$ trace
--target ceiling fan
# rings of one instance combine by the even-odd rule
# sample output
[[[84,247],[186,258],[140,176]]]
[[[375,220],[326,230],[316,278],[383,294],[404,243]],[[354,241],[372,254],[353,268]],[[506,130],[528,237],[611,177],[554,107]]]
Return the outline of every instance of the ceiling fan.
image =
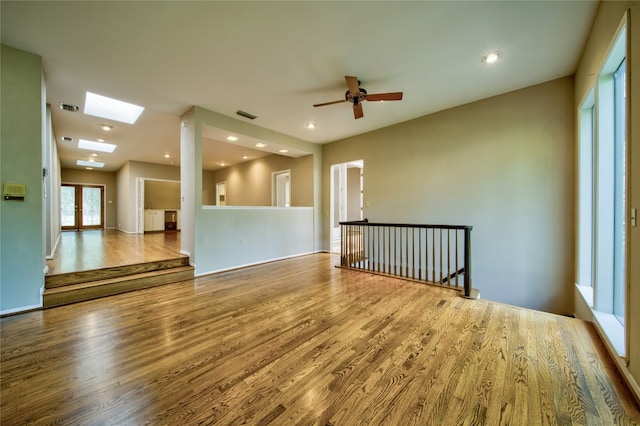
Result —
[[[361,102],[365,100],[370,101],[391,101],[402,100],[403,92],[396,92],[373,94],[367,94],[366,90],[360,87],[360,82],[357,77],[351,76],[345,76],[348,89],[345,94],[345,98],[346,99],[316,104],[312,106],[317,107],[346,102],[353,103],[354,116],[355,120],[364,116]]]

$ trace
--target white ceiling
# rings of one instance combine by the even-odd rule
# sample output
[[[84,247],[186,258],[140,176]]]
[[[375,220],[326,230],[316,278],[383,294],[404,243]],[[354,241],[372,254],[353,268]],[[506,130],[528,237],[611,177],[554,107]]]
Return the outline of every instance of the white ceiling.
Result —
[[[79,138],[94,140],[100,136],[119,146],[113,154],[99,154],[99,160],[106,162],[105,170],[117,170],[128,160],[179,164],[179,117],[194,104],[246,122],[234,112],[243,110],[259,116],[251,123],[314,143],[327,143],[470,102],[572,74],[576,67],[598,5],[596,1],[445,1],[229,2],[148,1],[132,2],[32,2],[1,1],[2,43],[42,56],[56,137],[70,136],[75,143],[57,142],[63,168],[89,156],[74,147]],[[146,110],[134,125],[111,122],[115,129],[106,136],[97,126],[106,120],[82,114],[86,90],[144,106]],[[341,99],[346,89],[344,75],[356,75],[369,93],[404,91],[402,102],[364,102],[364,118],[354,121],[351,103],[314,108],[312,104]],[[206,168],[214,168],[219,161],[234,162],[226,155],[241,155],[241,150],[226,151],[210,139],[211,146],[204,155]],[[499,62],[490,66],[481,62],[481,57],[493,49],[502,52]],[[58,109],[59,102],[79,105],[82,111],[74,114]],[[304,125],[313,121],[317,127],[310,131]],[[212,128],[208,138],[220,138]]]

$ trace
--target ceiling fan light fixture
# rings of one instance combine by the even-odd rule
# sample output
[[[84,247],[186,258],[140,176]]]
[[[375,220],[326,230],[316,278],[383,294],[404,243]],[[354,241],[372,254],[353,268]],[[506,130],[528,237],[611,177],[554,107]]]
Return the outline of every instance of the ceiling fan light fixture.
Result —
[[[481,61],[484,63],[491,64],[495,63],[499,58],[502,52],[496,51],[489,53],[482,57]]]
[[[353,104],[353,109],[354,119],[358,119],[364,117],[364,114],[362,106],[363,101],[400,101],[403,97],[403,92],[392,92],[369,94],[364,88],[360,87],[360,80],[354,76],[345,76],[345,80],[347,84],[348,89],[345,93],[345,99],[321,103],[312,105],[314,107],[318,107],[348,102]]]

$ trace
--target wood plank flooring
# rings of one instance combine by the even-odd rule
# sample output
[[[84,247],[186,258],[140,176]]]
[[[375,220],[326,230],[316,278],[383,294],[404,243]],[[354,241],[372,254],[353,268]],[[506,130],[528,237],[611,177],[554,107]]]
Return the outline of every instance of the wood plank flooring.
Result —
[[[73,305],[1,318],[0,424],[5,425],[46,424],[189,425],[193,424],[310,425],[628,425],[640,423],[640,412],[590,325],[578,320],[489,302],[464,300],[455,291],[333,267],[339,260],[337,255],[317,254],[195,279],[192,285],[172,284]]]
[[[140,234],[128,234],[115,230],[86,230],[79,232],[62,232],[54,258],[46,261],[49,268],[48,275],[88,270],[169,259],[180,256],[180,232],[168,232]]]

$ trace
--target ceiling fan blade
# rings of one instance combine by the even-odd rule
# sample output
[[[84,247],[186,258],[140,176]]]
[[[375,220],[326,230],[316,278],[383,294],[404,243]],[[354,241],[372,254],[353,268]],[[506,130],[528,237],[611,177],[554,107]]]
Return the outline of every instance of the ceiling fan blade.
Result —
[[[312,105],[315,107],[318,107],[323,106],[346,102],[346,100],[342,99],[344,100],[340,100],[328,102],[316,104]]]
[[[358,78],[354,76],[345,76],[345,78],[348,88],[349,92],[350,92],[355,95],[359,93],[360,91]]]
[[[389,101],[402,100],[403,96],[403,92],[391,92],[391,93],[369,94],[366,96],[366,100],[369,101]]]
[[[356,103],[358,104],[354,104],[353,111],[354,109],[354,118],[356,119],[364,117],[362,105],[361,103]]]

